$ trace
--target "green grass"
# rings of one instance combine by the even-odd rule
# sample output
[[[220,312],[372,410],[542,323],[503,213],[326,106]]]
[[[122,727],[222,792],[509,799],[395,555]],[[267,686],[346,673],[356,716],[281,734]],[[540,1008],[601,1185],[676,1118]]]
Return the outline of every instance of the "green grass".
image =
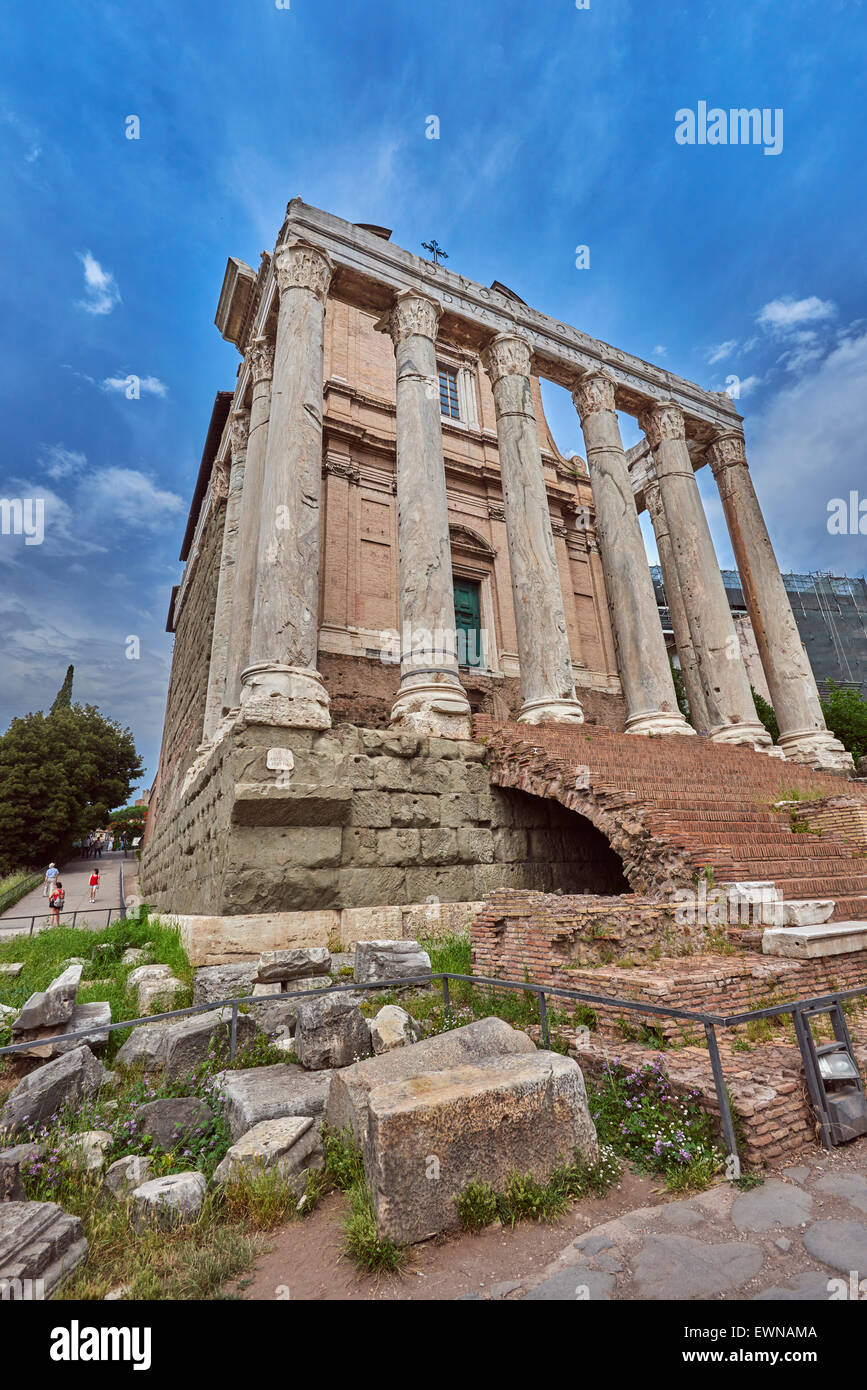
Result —
[[[187,1008],[192,1002],[193,969],[181,944],[178,929],[161,922],[159,918],[122,919],[98,931],[61,925],[45,929],[32,937],[18,937],[0,944],[0,963],[22,961],[24,969],[15,981],[0,975],[0,1003],[20,1009],[34,992],[45,990],[72,957],[85,960],[77,1003],[109,1002],[114,1022],[140,1017],[136,992],[128,988],[128,977],[135,966],[121,965],[121,958],[128,947],[144,948],[150,942],[146,955],[140,963],[164,963],[187,988],[173,1000],[173,1008]],[[105,1058],[109,1063],[128,1035],[126,1029],[110,1033]]]
[[[0,877],[0,914],[6,912],[43,881],[43,873],[26,870],[21,870]]]
[[[592,1196],[601,1196],[620,1178],[621,1168],[611,1146],[601,1146],[597,1160],[590,1165],[577,1153],[570,1162],[556,1167],[547,1183],[542,1183],[531,1175],[514,1172],[508,1175],[502,1190],[498,1192],[489,1182],[474,1178],[455,1199],[460,1223],[463,1229],[477,1232],[499,1220],[502,1225],[512,1228],[520,1221],[553,1222],[563,1215],[574,1202]]]

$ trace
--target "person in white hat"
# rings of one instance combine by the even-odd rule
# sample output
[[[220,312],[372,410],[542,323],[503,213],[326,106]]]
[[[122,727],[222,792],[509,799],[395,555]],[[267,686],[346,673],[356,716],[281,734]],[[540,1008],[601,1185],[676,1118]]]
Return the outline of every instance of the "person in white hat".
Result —
[[[45,872],[43,888],[43,896],[48,897],[52,890],[59,875],[59,871],[53,861]]]

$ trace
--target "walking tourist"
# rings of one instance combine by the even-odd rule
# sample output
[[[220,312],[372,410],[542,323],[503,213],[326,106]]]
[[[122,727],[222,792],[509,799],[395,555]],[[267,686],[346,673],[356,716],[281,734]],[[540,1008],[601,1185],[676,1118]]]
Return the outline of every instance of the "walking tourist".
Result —
[[[96,895],[100,880],[99,869],[94,869],[91,874],[89,882],[90,888],[90,901],[93,903],[96,899]]]
[[[52,925],[59,925],[60,921],[60,914],[63,908],[65,901],[65,894],[62,883],[58,878],[49,898],[50,918]]]
[[[49,866],[44,875],[43,892],[43,897],[49,897],[57,879],[59,872],[53,861]]]

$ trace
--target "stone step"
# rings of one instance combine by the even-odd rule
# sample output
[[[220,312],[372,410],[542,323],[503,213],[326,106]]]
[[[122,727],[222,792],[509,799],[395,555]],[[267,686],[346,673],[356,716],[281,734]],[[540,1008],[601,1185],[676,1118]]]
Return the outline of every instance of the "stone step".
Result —
[[[797,959],[812,959],[847,954],[867,949],[867,921],[839,921],[821,925],[783,928],[767,928],[763,934],[762,949],[764,954]]]

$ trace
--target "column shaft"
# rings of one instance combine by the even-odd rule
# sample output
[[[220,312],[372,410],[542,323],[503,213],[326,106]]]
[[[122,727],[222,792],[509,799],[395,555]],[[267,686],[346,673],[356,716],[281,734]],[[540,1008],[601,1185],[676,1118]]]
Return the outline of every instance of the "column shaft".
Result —
[[[709,718],[700,674],[692,642],[670,536],[660,493],[659,480],[651,480],[645,489],[645,499],[656,539],[668,607],[693,727],[699,732],[709,732]]]
[[[396,365],[398,545],[399,616],[401,631],[401,687],[391,714],[392,724],[420,732],[459,738],[469,737],[471,709],[459,677],[453,584],[435,340],[440,312],[437,303],[414,291],[399,293],[392,311],[379,326],[391,334],[395,347]]]
[[[572,396],[581,420],[596,515],[597,533],[621,682],[627,706],[627,731],[639,734],[695,734],[679,710],[647,558],[616,415],[614,382],[602,373],[591,373],[580,382]]]
[[[243,671],[250,665],[250,650],[257,575],[258,544],[270,404],[274,351],[273,343],[263,337],[252,345],[248,355],[252,380],[252,401],[249,416],[249,429],[239,521],[239,531],[232,598],[231,639],[223,702],[225,710],[236,709],[240,702]]]
[[[222,717],[232,632],[233,593],[237,564],[241,502],[244,483],[249,420],[249,411],[234,411],[231,426],[231,467],[226,498],[223,537],[217,591],[204,725],[204,740],[211,739]]]
[[[298,241],[280,247],[275,254],[275,268],[280,297],[265,467],[261,502],[256,585],[249,665],[243,676],[242,705],[247,720],[304,727],[330,727],[328,695],[317,671],[322,471],[323,366],[325,306],[332,273],[330,258],[314,246]]]
[[[481,358],[492,383],[497,418],[498,446],[521,677],[523,704],[519,719],[523,722],[583,722],[583,713],[576,694],[540,448],[530,383],[531,354],[527,343],[517,335],[500,334],[492,342]]]
[[[769,748],[773,741],[758,718],[713,543],[686,442],[684,415],[673,402],[661,402],[648,407],[639,418],[651,447],[693,648],[703,684],[711,738],[720,742],[742,743]]]
[[[743,436],[734,432],[718,435],[708,450],[708,459],[718,485],[747,606],[779,726],[779,744],[787,758],[832,770],[851,771],[855,765],[851,756],[825,725],[813,672],[803,645],[748,467]]]

